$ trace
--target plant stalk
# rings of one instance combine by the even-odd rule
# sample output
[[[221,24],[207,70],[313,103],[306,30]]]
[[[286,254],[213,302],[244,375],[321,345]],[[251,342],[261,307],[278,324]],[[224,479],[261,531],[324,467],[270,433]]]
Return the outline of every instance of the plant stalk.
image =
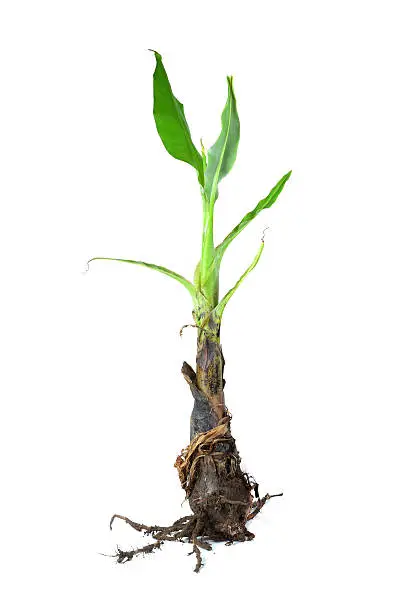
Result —
[[[222,419],[225,413],[223,372],[224,368],[224,359],[220,342],[220,324],[210,317],[204,327],[198,330],[197,345],[196,368],[196,380],[198,388],[206,397],[210,405],[216,416],[218,422]]]

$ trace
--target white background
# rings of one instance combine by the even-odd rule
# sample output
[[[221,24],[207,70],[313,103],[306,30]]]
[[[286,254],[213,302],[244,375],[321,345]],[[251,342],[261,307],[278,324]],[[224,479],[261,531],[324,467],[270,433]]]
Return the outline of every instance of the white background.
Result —
[[[404,288],[404,50],[402,3],[390,1],[222,2],[2,1],[0,18],[1,90],[1,310],[2,393],[1,440],[1,596],[4,610],[100,610],[247,608],[317,611],[404,611]],[[191,278],[199,253],[201,210],[194,170],[168,156],[156,133],[152,113],[152,75],[155,61],[148,47],[161,51],[176,94],[183,103],[196,143],[202,135],[207,146],[215,140],[226,95],[226,74],[234,74],[242,132],[239,153],[233,172],[221,183],[216,232],[217,241],[292,167],[293,174],[277,204],[254,221],[232,245],[224,260],[221,288],[227,290],[254,257],[264,226],[270,225],[261,262],[228,304],[221,337],[226,360],[227,400],[244,465],[260,483],[262,493],[284,491],[284,497],[272,500],[252,525],[256,541],[231,547],[217,546],[199,575],[194,574],[188,545],[166,544],[160,553],[120,566],[96,553],[146,542],[126,525],[107,526],[111,514],[119,511],[139,521],[169,523],[187,511],[173,463],[179,450],[187,444],[191,397],[179,371],[184,358],[193,364],[195,333],[191,328],[179,339],[178,328],[192,322],[190,297],[179,284],[150,270],[98,261],[83,275],[87,259],[97,255],[141,259],[165,265]]]

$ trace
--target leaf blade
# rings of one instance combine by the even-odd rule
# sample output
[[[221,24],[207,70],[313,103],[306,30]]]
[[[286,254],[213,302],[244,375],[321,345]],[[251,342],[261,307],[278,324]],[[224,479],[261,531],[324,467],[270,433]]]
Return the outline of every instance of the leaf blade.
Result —
[[[155,70],[153,76],[153,94],[154,100],[153,109],[153,113],[157,130],[164,146],[170,155],[193,166],[197,170],[199,183],[204,185],[204,176],[203,159],[193,143],[189,127],[185,116],[183,104],[174,96],[169,79],[162,61],[162,57],[157,51],[153,51],[155,55],[156,63]]]
[[[272,206],[275,202],[282,191],[286,183],[290,177],[292,171],[288,171],[272,189],[266,197],[259,201],[255,208],[244,216],[240,222],[236,225],[220,244],[216,248],[216,259],[221,260],[224,253],[228,246],[245,227],[263,210]]]
[[[192,283],[185,278],[181,275],[165,267],[145,262],[138,260],[132,260],[116,258],[106,257],[94,257],[87,262],[89,266],[92,261],[99,260],[103,260],[121,262],[139,265],[158,271],[176,280],[182,284],[189,292],[192,296],[193,300],[196,299],[196,291]]]
[[[208,150],[207,161],[207,166],[205,170],[205,194],[211,208],[217,198],[217,191],[218,183],[229,173],[232,168],[236,158],[240,135],[240,125],[233,86],[233,77],[227,77],[228,89],[228,95],[226,103],[221,116],[221,131],[219,137],[212,147]]]
[[[248,275],[256,266],[262,254],[264,247],[264,239],[262,238],[260,247],[255,257],[252,262],[249,266],[241,276],[236,283],[226,294],[220,301],[214,310],[214,316],[219,323],[222,318],[223,312],[227,304],[238,288],[243,281]]]

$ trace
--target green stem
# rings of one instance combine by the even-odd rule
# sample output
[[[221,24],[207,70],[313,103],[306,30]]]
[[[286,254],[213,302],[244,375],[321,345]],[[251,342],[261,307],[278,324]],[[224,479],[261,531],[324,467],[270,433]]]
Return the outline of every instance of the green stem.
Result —
[[[218,292],[219,292],[217,271],[213,268],[212,264],[215,253],[214,240],[214,221],[213,208],[210,204],[205,196],[203,196],[203,224],[202,245],[200,271],[200,275],[201,289],[211,308],[214,308],[218,302]]]

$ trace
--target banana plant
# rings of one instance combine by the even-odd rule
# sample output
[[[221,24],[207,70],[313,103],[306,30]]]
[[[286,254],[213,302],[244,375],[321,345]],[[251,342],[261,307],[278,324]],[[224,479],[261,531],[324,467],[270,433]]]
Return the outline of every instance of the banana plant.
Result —
[[[88,263],[98,260],[109,260],[144,266],[175,279],[187,290],[192,299],[194,324],[197,329],[197,347],[196,370],[184,362],[182,371],[195,399],[191,417],[190,446],[179,455],[176,464],[181,482],[195,516],[200,518],[198,533],[193,531],[193,544],[198,560],[202,540],[197,538],[222,535],[225,540],[250,539],[245,524],[264,500],[253,501],[250,491],[258,486],[240,469],[240,460],[229,427],[230,415],[225,405],[223,389],[225,382],[223,378],[224,361],[220,340],[220,328],[225,307],[242,282],[258,263],[264,248],[263,238],[252,261],[242,273],[237,283],[220,298],[219,293],[220,268],[225,252],[237,236],[264,210],[269,208],[276,202],[291,174],[287,172],[262,200],[258,202],[225,237],[219,244],[214,245],[214,223],[220,183],[231,171],[236,160],[240,137],[240,124],[232,76],[227,77],[227,98],[221,116],[221,128],[217,139],[207,151],[201,143],[200,151],[194,143],[182,103],[174,95],[161,55],[153,50],[156,62],[153,78],[153,113],[158,134],[165,148],[171,156],[190,165],[194,170],[199,187],[203,216],[200,258],[196,266],[193,280],[189,280],[180,274],[160,265],[142,261],[107,257],[93,257]],[[207,458],[210,454],[215,457],[216,474]],[[206,452],[208,436],[211,443],[211,453]]]
[[[193,312],[196,323],[201,330],[208,324],[210,317],[219,325],[226,305],[242,281],[258,262],[263,250],[263,241],[255,258],[233,288],[219,302],[219,278],[222,259],[226,250],[232,242],[253,219],[263,210],[271,207],[277,199],[291,175],[291,171],[287,172],[271,190],[229,233],[220,244],[214,247],[214,215],[220,181],[231,171],[236,159],[240,136],[240,126],[232,76],[227,78],[227,100],[221,116],[221,131],[215,143],[206,151],[201,142],[201,152],[194,144],[186,118],[183,104],[175,97],[160,54],[154,50],[156,65],[153,77],[153,113],[158,133],[166,150],[175,158],[191,165],[195,170],[201,193],[203,216],[203,225],[201,251],[201,258],[196,267],[193,282],[179,274],[162,266],[135,260],[121,259],[109,257],[95,257],[90,260],[105,259],[144,266],[158,271],[178,281],[187,289],[193,301]]]

